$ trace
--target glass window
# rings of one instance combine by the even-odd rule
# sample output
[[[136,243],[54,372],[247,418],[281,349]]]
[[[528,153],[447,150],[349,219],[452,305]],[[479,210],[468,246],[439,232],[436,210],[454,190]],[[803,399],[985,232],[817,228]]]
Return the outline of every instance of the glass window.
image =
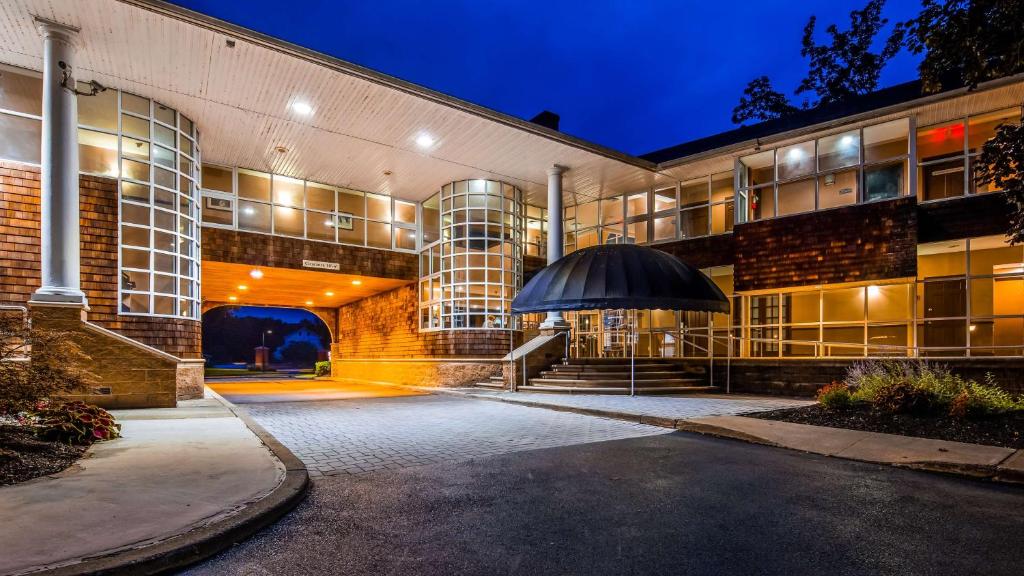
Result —
[[[979,153],[985,142],[994,137],[998,126],[1006,124],[1019,124],[1021,117],[1020,108],[1013,108],[975,116],[969,118],[967,130],[968,139],[967,146],[970,153]]]
[[[654,209],[656,213],[664,210],[675,208],[676,204],[676,190],[674,186],[669,188],[666,188],[655,190],[654,195]]]
[[[411,224],[416,224],[416,205],[413,203],[395,200],[394,204],[395,216],[395,221],[400,223]]]
[[[657,241],[675,239],[676,237],[676,216],[666,216],[664,217],[658,217],[654,219],[654,240]]]
[[[273,196],[273,202],[277,205],[302,208],[304,204],[304,182],[301,180],[278,175],[274,175],[272,184]]]
[[[275,206],[273,212],[273,227],[276,234],[300,237],[304,236],[304,221],[303,210],[294,208],[281,206]]]
[[[782,216],[786,215],[812,211],[815,209],[815,181],[812,179],[803,180],[779,185],[778,192],[778,215]]]
[[[412,230],[394,227],[393,232],[395,249],[404,250],[416,250],[416,233]]]
[[[865,162],[872,163],[908,155],[909,119],[904,118],[885,123],[867,127],[863,129],[864,152]]]
[[[820,175],[818,179],[818,187],[819,209],[824,209],[854,204],[858,201],[857,187],[858,171],[854,169]],[[781,211],[781,186],[780,188],[780,213]]]
[[[814,142],[807,142],[782,148],[778,152],[778,180],[782,181],[805,176],[813,173],[815,169],[814,162]]]
[[[238,218],[238,225],[239,229],[267,233],[271,233],[271,221],[270,206],[268,205],[241,200],[239,201]]]
[[[683,210],[680,213],[680,218],[681,238],[687,238],[703,236],[708,234],[709,227],[708,212],[708,207],[702,207]]]
[[[123,114],[121,131],[123,135],[130,136],[147,140],[151,139],[150,128],[150,120]]]
[[[601,200],[601,219],[602,224],[615,224],[623,221],[623,211],[624,209],[622,196],[611,198]]]
[[[628,196],[626,208],[627,212],[627,217],[633,217],[647,214],[648,192],[642,192],[640,193],[635,193]]]
[[[740,187],[754,187],[770,183],[775,180],[774,168],[775,154],[775,150],[770,150],[751,155],[740,159]]]
[[[326,211],[331,212],[335,210],[335,201],[336,193],[333,187],[323,185],[310,182],[306,182],[306,208],[321,211]]]
[[[386,196],[382,196],[371,194],[366,194],[367,217],[371,219],[387,222],[391,222],[391,199]],[[390,229],[387,235],[390,239]]]
[[[918,130],[917,139],[917,154],[921,162],[930,162],[956,156],[962,156],[964,152],[964,121],[956,121]]]
[[[0,109],[40,116],[42,115],[42,80],[40,74],[24,70],[15,71],[6,67],[0,67]]]
[[[219,167],[207,164],[202,164],[202,184],[204,189],[229,193],[233,192],[233,175],[231,169]]]
[[[367,229],[367,245],[373,247],[390,249],[392,245],[391,242],[391,227],[389,223],[377,222],[370,221],[366,223]]]
[[[911,284],[893,284],[891,285],[871,285],[867,287],[867,321],[879,322],[906,321],[912,319],[913,315]]]
[[[36,119],[0,113],[0,158],[37,165],[41,163],[41,121]]]
[[[704,178],[697,180],[683,183],[680,188],[680,205],[682,209],[708,203],[709,195],[709,182],[708,178]]]
[[[858,131],[851,131],[822,138],[818,140],[818,171],[830,171],[860,164],[860,140]]]
[[[365,195],[361,192],[344,189],[338,191],[338,213],[347,214],[357,217],[365,217]]]
[[[863,321],[865,312],[864,303],[864,295],[865,289],[861,287],[827,290],[822,293],[822,304],[823,322],[840,322]]]
[[[271,197],[270,188],[270,174],[240,169],[237,172],[238,197],[243,198],[265,201],[270,201]]]
[[[344,243],[360,245],[365,245],[365,222],[363,219],[344,214],[338,214],[338,241]]]
[[[935,200],[963,196],[966,190],[965,160],[961,157],[921,166],[921,172],[922,200]]]
[[[78,134],[80,171],[86,173],[114,177],[118,176],[118,161],[117,157],[118,145],[118,139],[116,135],[99,132],[91,130],[79,129]],[[125,145],[126,153],[134,148],[129,145]],[[140,146],[145,144],[139,142]]]
[[[112,89],[108,89],[91,96],[83,94],[77,95],[77,101],[79,124],[112,132],[118,132],[118,92]],[[90,89],[89,85],[80,83],[80,91],[87,93]]]
[[[872,166],[864,168],[865,201],[895,198],[903,195],[905,190],[904,180],[905,162],[901,160],[893,163]]]
[[[123,92],[121,94],[121,106],[122,110],[127,111],[146,117],[150,117],[150,100],[146,98]]]
[[[576,206],[576,218],[577,228],[582,229],[598,225],[598,202],[596,201],[587,203]]]
[[[213,224],[229,226],[233,224],[233,199],[210,197],[208,196],[203,198],[202,211],[202,218],[203,222]]]

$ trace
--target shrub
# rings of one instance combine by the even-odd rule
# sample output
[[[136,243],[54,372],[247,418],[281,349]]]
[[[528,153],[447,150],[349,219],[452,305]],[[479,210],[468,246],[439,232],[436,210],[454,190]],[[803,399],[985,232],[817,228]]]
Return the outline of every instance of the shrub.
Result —
[[[838,410],[849,408],[853,403],[853,398],[847,385],[843,383],[836,382],[832,382],[819,390],[817,394],[817,401],[827,409]]]
[[[67,331],[32,329],[19,317],[0,316],[0,413],[14,413],[31,408],[35,403],[62,394],[85,390],[96,378],[84,368],[90,359]]]
[[[853,391],[853,400],[871,403],[874,408],[890,412],[921,414],[945,412],[955,417],[982,416],[1024,409],[1024,400],[1015,398],[1000,388],[989,373],[984,385],[971,380],[966,380],[952,373],[945,367],[931,365],[922,361],[894,360],[873,360],[856,363],[848,372],[844,381]]]
[[[314,370],[314,376],[327,376],[331,374],[331,365],[330,361],[319,361],[315,363]]]
[[[38,430],[39,436],[48,440],[65,442],[69,444],[88,445],[96,441],[107,440],[120,437],[120,424],[116,423],[114,417],[104,409],[78,401],[64,403],[54,408],[47,408],[36,414],[40,422]]]

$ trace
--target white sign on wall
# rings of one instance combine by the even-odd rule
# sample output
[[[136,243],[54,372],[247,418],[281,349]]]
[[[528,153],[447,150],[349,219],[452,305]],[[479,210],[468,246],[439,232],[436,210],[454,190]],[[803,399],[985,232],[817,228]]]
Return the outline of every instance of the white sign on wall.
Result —
[[[302,260],[302,266],[306,268],[310,268],[328,270],[336,271],[340,270],[340,264],[335,262],[329,262],[309,260]]]

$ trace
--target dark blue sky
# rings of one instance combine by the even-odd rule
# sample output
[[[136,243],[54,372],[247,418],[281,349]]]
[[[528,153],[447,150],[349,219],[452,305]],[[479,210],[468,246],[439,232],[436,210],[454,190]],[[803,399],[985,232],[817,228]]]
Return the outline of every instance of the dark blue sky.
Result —
[[[447,2],[404,0],[347,1],[315,0],[225,2],[221,0],[172,0],[177,4],[527,120],[545,108],[560,114],[562,131],[629,153],[639,154],[733,128],[730,117],[745,84],[756,75],[769,74],[778,89],[791,94],[806,71],[806,62],[799,54],[802,29],[811,14],[817,14],[819,35],[831,22],[847,28],[849,11],[861,8],[867,0],[761,0],[757,1],[601,0],[564,2],[528,0],[456,0]],[[916,59],[903,52],[883,72],[881,87],[916,78]],[[891,23],[917,14],[920,0],[888,0],[884,13]]]

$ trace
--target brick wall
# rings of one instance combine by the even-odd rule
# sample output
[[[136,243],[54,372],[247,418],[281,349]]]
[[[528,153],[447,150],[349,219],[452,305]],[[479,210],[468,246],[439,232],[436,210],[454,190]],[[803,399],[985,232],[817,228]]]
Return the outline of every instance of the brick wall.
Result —
[[[300,269],[303,259],[339,263],[341,273],[410,280],[418,279],[418,258],[416,254],[375,249],[216,228],[203,227],[201,234],[203,260],[259,266]]]
[[[916,198],[910,197],[891,201],[873,203],[739,225],[734,230],[735,268],[734,277],[736,291],[779,288],[812,284],[826,284],[914,276],[916,272],[917,219]]]
[[[732,265],[735,261],[733,233],[681,240],[655,245],[653,247],[673,255],[685,262],[697,268]]]
[[[332,359],[415,358],[482,358],[501,357],[509,352],[509,333],[501,330],[478,330],[427,332],[418,332],[418,303],[415,283],[366,298],[339,308],[337,342],[332,348]]]
[[[91,176],[80,176],[80,200],[81,284],[90,305],[89,321],[181,358],[201,358],[201,324],[195,320],[118,315],[117,290],[118,286],[117,205],[117,180]],[[40,176],[38,167],[0,161],[0,302],[11,304],[25,304],[41,283],[40,260]]]
[[[919,241],[923,243],[992,235],[1003,235],[1010,227],[1010,212],[1005,193],[993,193],[922,204],[917,207],[919,228],[918,233]]]

